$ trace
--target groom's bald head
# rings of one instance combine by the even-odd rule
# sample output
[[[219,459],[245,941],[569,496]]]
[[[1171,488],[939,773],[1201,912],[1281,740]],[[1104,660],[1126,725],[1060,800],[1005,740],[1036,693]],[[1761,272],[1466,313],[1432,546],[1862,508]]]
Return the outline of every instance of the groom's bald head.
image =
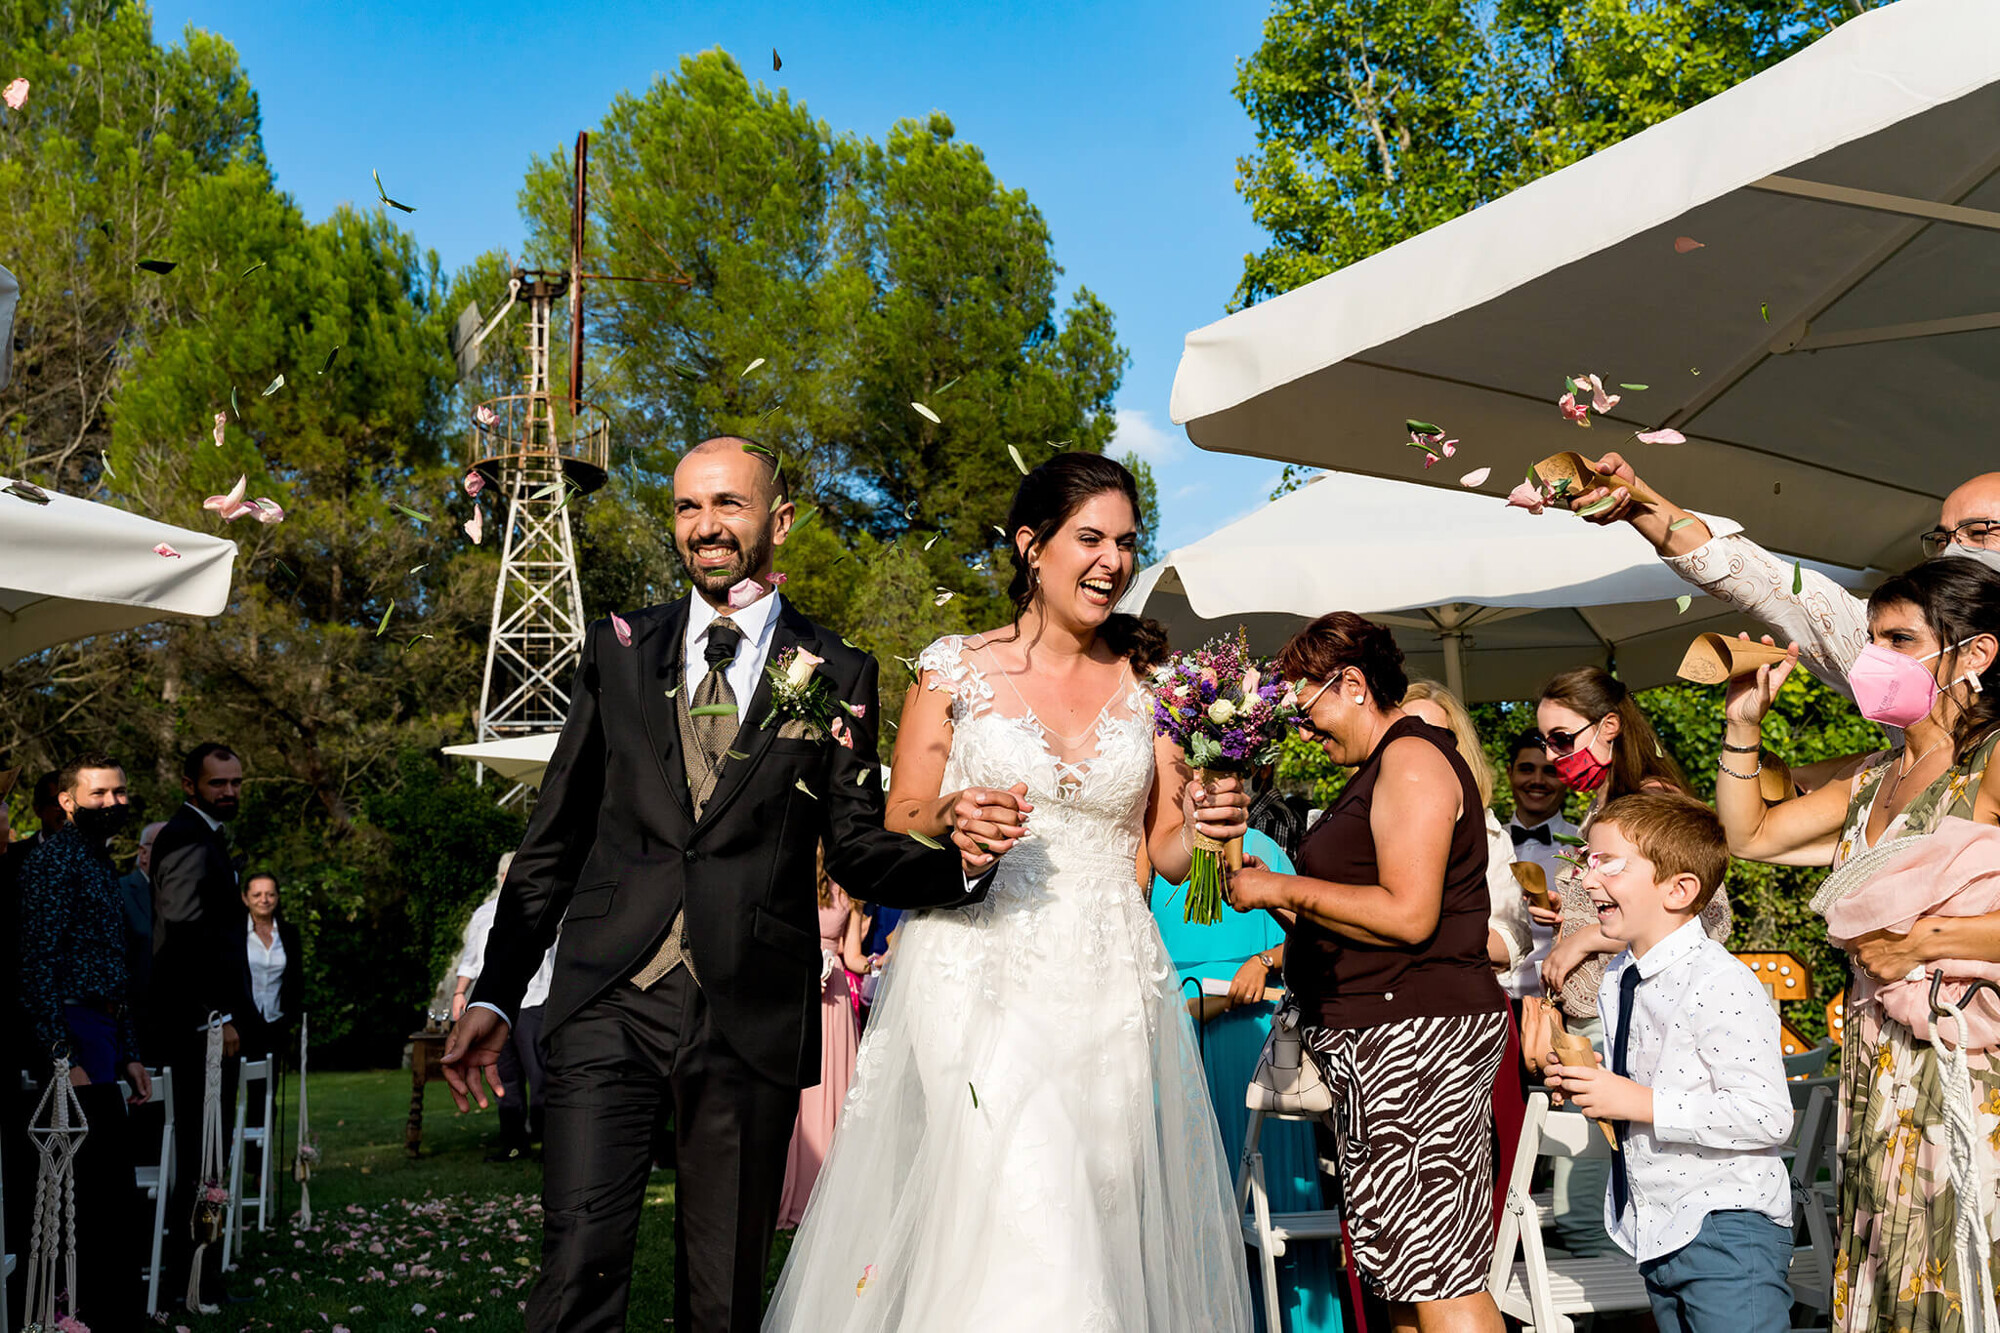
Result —
[[[681,466],[696,458],[730,455],[750,463],[760,478],[766,503],[786,503],[789,499],[789,486],[774,450],[749,437],[724,435],[705,439],[683,454],[675,473],[677,481],[681,474]]]

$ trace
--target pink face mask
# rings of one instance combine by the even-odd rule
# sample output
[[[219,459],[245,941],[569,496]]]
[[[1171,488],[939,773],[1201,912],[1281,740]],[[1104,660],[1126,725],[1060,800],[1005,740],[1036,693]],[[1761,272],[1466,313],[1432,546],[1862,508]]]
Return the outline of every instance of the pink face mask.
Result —
[[[1939,682],[1923,664],[1942,654],[1944,648],[1920,658],[1908,656],[1872,643],[1861,650],[1848,672],[1847,679],[1862,717],[1886,726],[1905,729],[1929,714],[1940,691]],[[1976,673],[1968,673],[1967,678],[1978,688]],[[1968,637],[1952,648],[1971,641]]]

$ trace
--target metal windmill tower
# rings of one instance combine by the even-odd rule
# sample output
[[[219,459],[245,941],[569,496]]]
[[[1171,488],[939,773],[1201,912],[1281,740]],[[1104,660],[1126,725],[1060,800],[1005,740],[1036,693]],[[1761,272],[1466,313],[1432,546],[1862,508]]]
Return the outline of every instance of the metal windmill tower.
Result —
[[[520,300],[528,304],[526,391],[484,401],[475,412],[469,441],[470,467],[483,477],[504,516],[500,571],[495,589],[478,720],[480,743],[558,730],[568,715],[570,682],[579,663],[585,624],[568,501],[604,486],[609,463],[609,416],[600,408],[582,400],[584,278],[583,266],[588,135],[580,132],[576,140],[570,264],[563,270],[514,269],[507,304],[481,329],[476,305],[461,315],[455,346],[463,376],[477,362],[480,345]],[[550,332],[555,304],[567,296],[569,309],[568,393],[553,394],[549,385]]]

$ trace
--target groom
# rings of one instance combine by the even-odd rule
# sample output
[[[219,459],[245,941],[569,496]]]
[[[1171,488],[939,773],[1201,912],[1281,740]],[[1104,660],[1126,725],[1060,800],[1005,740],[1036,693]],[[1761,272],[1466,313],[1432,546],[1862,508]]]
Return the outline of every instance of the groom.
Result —
[[[820,957],[814,849],[824,843],[828,875],[870,902],[903,907],[952,906],[979,900],[986,870],[885,828],[876,760],[877,663],[770,591],[773,549],[784,542],[796,514],[770,453],[752,442],[726,436],[704,442],[682,459],[673,477],[675,545],[695,593],[630,618],[591,624],[567,720],[500,898],[482,972],[443,1062],[457,1105],[499,1091],[493,1070],[528,981],[561,931],[544,1024],[548,1076],[542,1270],[526,1311],[531,1333],[595,1333],[622,1329],[657,1119],[671,1113],[676,1143],[674,1327],[684,1333],[754,1330],[800,1089],[820,1079]],[[769,666],[794,650],[820,658],[807,689],[823,692],[836,720],[831,737],[793,717],[774,718]]]

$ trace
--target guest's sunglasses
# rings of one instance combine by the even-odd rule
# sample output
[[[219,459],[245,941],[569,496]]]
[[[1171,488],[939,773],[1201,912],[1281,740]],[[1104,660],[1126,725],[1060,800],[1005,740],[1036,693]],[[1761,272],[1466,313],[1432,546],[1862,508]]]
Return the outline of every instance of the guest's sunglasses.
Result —
[[[1545,748],[1552,757],[1560,758],[1571,753],[1583,737],[1600,725],[1603,719],[1599,720],[1575,732],[1568,732],[1558,729],[1549,730],[1542,733]]]

